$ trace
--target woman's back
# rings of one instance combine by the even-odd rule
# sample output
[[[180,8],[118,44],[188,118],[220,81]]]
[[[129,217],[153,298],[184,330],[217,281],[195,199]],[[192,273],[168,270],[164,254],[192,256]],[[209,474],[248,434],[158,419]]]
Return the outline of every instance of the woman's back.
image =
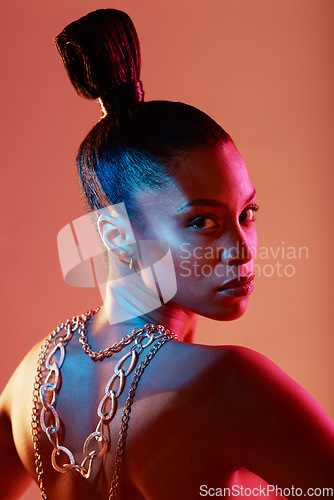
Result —
[[[319,407],[307,408],[310,400],[296,384],[267,359],[252,351],[238,347],[212,347],[189,344],[169,340],[155,355],[143,372],[132,404],[124,458],[120,468],[119,496],[125,499],[192,499],[209,488],[224,488],[239,484],[237,471],[243,467],[247,467],[265,478],[269,484],[308,485],[306,478],[320,477],[322,482],[328,480],[330,461],[324,460],[321,473],[314,471],[311,460],[309,473],[304,469],[310,455],[320,451],[330,460],[330,442],[324,443],[320,425],[326,419]],[[61,387],[56,406],[61,422],[59,434],[60,444],[73,452],[77,464],[82,462],[83,456],[82,447],[87,436],[95,430],[99,419],[96,412],[107,382],[114,372],[114,367],[125,352],[117,353],[102,362],[94,362],[83,351],[76,337],[67,344],[65,361],[61,369]],[[51,464],[52,447],[43,431],[39,431],[46,488],[49,499],[59,499],[66,490],[66,499],[88,499],[107,498],[114,471],[115,452],[118,445],[121,420],[132,378],[131,374],[118,401],[118,409],[107,434],[108,453],[93,462],[91,478],[86,480],[74,471],[61,474],[55,471]],[[20,365],[3,395],[4,405],[12,421],[14,440],[21,460],[31,475],[36,476],[31,426],[32,388],[34,383],[39,346],[36,346]],[[258,485],[242,468],[242,482],[243,486]],[[100,449],[100,444],[93,439],[88,450]],[[64,460],[65,455],[60,455],[57,462],[60,466]],[[147,356],[145,350],[140,356],[138,364]],[[311,428],[311,420],[316,421],[319,428]],[[308,430],[309,443],[305,443],[304,436]],[[287,443],[294,453],[286,451]],[[303,464],[302,474],[298,462]],[[296,405],[296,397],[299,392],[299,401]],[[287,462],[277,467],[283,459]]]
[[[216,418],[212,399],[215,388],[214,372],[232,349],[204,347],[169,340],[159,351],[145,369],[140,379],[131,410],[128,434],[126,438],[126,450],[120,473],[120,492],[124,490],[124,498],[188,498],[198,495],[199,486],[195,476],[201,484],[224,483],[233,471],[233,465],[228,463],[228,457],[224,466],[224,451],[216,446],[216,433],[213,428]],[[94,431],[98,423],[97,408],[104,394],[105,386],[114,371],[114,367],[125,352],[120,352],[101,362],[94,362],[84,353],[77,339],[73,338],[66,348],[66,358],[61,370],[61,389],[55,406],[61,420],[60,443],[73,453],[77,463],[81,463],[83,456],[82,447],[87,436]],[[51,456],[52,448],[44,432],[40,431],[40,443],[49,499],[60,497],[66,483],[66,492],[74,492],[65,498],[100,498],[106,498],[111,484],[114,468],[115,452],[118,445],[121,420],[134,371],[127,379],[123,394],[119,397],[117,412],[109,427],[109,453],[99,460],[94,461],[91,478],[87,481],[74,471],[60,474],[51,467]],[[9,397],[14,439],[22,462],[31,474],[35,475],[34,453],[30,420],[32,408],[32,389],[36,372],[39,346],[35,346],[15,373],[4,397]],[[100,446],[93,438],[90,450]],[[14,398],[19,388],[24,397]],[[146,358],[145,350],[140,356],[138,363]],[[61,454],[58,461],[60,466],[66,456]],[[182,469],[179,485],[177,473]],[[222,405],[219,401],[217,409],[218,414]],[[165,481],[161,481],[161,474],[165,475]],[[210,461],[204,459],[210,455]],[[212,459],[216,466],[212,467]]]

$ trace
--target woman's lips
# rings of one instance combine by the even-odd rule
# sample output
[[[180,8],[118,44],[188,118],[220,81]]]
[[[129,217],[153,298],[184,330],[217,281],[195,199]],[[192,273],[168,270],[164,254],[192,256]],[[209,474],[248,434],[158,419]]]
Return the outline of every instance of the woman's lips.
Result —
[[[252,293],[253,289],[254,281],[254,274],[247,277],[242,277],[228,282],[218,289],[218,293],[222,293],[225,295],[238,297],[239,296],[246,296]]]

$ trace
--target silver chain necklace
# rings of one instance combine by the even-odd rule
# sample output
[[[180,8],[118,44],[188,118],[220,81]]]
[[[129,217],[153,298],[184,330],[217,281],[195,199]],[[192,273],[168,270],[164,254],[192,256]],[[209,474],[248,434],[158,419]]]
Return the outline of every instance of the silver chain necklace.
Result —
[[[68,320],[53,331],[41,348],[34,388],[32,423],[33,442],[35,451],[35,461],[37,477],[43,499],[47,500],[43,467],[39,447],[38,420],[38,404],[40,399],[42,406],[39,419],[41,427],[52,446],[51,461],[53,468],[59,472],[64,473],[74,469],[86,479],[90,477],[94,460],[101,458],[106,452],[108,448],[108,441],[105,435],[105,430],[116,414],[117,400],[123,392],[127,376],[133,372],[138,362],[139,355],[155,341],[158,340],[144,361],[141,362],[134,375],[122,417],[121,431],[115,458],[115,465],[113,478],[111,484],[109,499],[115,498],[119,479],[119,472],[125,445],[129,416],[135,393],[139,380],[145,368],[159,349],[169,340],[178,338],[162,325],[145,324],[143,328],[135,328],[130,335],[126,335],[123,339],[112,346],[98,352],[92,350],[89,344],[86,331],[88,320],[100,309],[98,308]],[[95,361],[102,360],[119,351],[134,341],[134,345],[130,349],[116,364],[113,374],[108,381],[105,387],[105,393],[100,402],[97,409],[98,423],[94,431],[89,434],[83,445],[83,452],[84,458],[80,465],[76,463],[73,453],[66,447],[60,444],[59,436],[60,420],[56,407],[57,399],[60,388],[60,380],[61,370],[66,354],[66,347],[76,331],[78,331],[83,350]],[[67,333],[57,338],[54,346],[50,353],[46,354],[51,342],[62,329]],[[59,466],[57,462],[60,454],[66,455],[68,461]],[[41,383],[43,364],[48,371],[43,384]],[[90,450],[92,442],[94,449]],[[124,366],[128,360],[128,367]]]

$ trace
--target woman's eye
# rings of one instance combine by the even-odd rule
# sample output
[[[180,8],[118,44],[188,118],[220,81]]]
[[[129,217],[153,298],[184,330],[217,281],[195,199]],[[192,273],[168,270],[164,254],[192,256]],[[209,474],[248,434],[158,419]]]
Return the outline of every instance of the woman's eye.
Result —
[[[196,229],[212,229],[218,227],[217,223],[213,218],[209,217],[200,217],[191,222],[189,226]]]
[[[239,219],[240,222],[252,222],[256,220],[255,216],[255,212],[259,209],[258,205],[254,205],[245,209],[240,216]]]

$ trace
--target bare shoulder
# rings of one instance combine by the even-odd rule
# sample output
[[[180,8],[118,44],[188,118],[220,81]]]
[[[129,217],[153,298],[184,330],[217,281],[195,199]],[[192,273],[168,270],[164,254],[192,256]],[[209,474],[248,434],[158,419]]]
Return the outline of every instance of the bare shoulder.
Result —
[[[166,357],[169,357],[173,366],[173,370],[180,371],[184,371],[189,373],[189,382],[193,378],[198,379],[198,377],[212,378],[212,385],[211,390],[219,392],[221,395],[225,390],[233,397],[232,387],[241,389],[237,397],[240,403],[243,393],[247,398],[250,390],[255,391],[260,388],[262,395],[263,385],[268,385],[272,390],[281,386],[286,389],[297,390],[298,385],[282,370],[274,363],[265,356],[251,349],[240,346],[230,345],[216,346],[175,342],[170,342],[170,351],[166,353]]]
[[[12,375],[0,397],[0,414],[3,420],[9,423],[13,440],[22,460],[26,464],[26,450],[29,450],[32,446],[30,425],[33,400],[33,393],[34,381],[37,371],[37,363],[40,350],[45,340],[41,340],[27,353]]]
[[[37,368],[37,360],[41,342],[30,350],[16,369],[7,384],[0,397],[0,443],[2,451],[2,457],[0,460],[0,466],[2,473],[0,483],[0,489],[5,498],[18,498],[31,480],[28,470],[31,475],[34,471],[32,448],[31,429],[30,428],[34,379]]]
[[[223,445],[219,448],[222,460],[227,458],[230,464],[243,467],[262,477],[270,484],[287,485],[297,484],[302,487],[333,486],[334,468],[334,424],[326,413],[310,394],[274,363],[261,354],[250,349],[236,346],[216,346],[184,345],[178,347],[186,372],[190,370],[192,374],[185,390],[187,394],[186,399],[190,425],[194,425],[193,431],[205,421],[207,429],[214,429],[215,443]],[[199,419],[193,417],[194,407],[198,413]]]
[[[258,404],[266,406],[270,400],[283,398],[288,403],[292,403],[296,406],[307,406],[310,412],[320,413],[325,417],[325,413],[315,402],[314,398],[276,364],[264,355],[249,348],[234,345],[218,346],[179,343],[173,356],[174,364],[182,363],[187,371],[192,367],[194,376],[209,374],[214,378],[213,390],[221,393],[225,390],[232,396],[237,393],[231,389],[238,389],[237,398],[240,405],[249,403],[249,398],[256,399]]]
[[[245,426],[252,419],[261,423],[261,433],[268,426],[272,428],[274,420],[281,429],[285,422],[292,423],[296,418],[299,424],[309,422],[311,426],[317,422],[328,438],[329,434],[334,443],[334,424],[327,414],[309,393],[273,362],[265,356],[251,349],[239,346],[214,346],[186,345],[180,346],[180,352],[187,368],[193,368],[193,373],[196,380],[203,379],[207,385],[207,390],[213,393],[215,398],[234,408],[233,415],[233,421]]]
[[[31,380],[33,380],[35,376],[37,368],[37,361],[41,347],[45,341],[45,339],[40,341],[35,345],[31,349],[25,356],[13,373],[2,393],[0,399],[0,411],[5,413],[9,416],[11,416],[16,401],[22,398],[22,394],[24,394],[27,387],[29,386],[30,400],[32,396],[32,389]]]

